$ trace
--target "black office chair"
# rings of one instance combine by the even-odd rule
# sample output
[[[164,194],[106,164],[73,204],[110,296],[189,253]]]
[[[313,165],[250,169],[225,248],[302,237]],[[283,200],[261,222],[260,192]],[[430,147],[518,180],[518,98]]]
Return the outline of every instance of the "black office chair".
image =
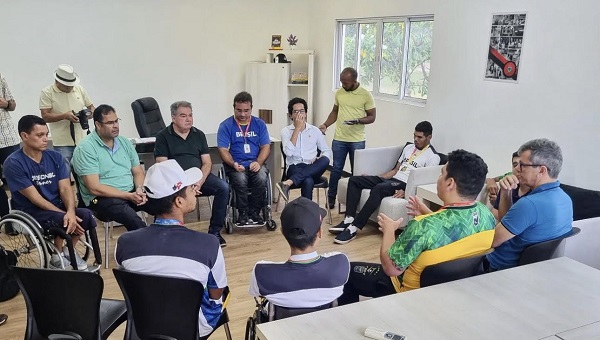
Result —
[[[82,271],[62,271],[47,269],[40,269],[17,267],[11,268],[16,277],[25,300],[27,309],[27,322],[25,339],[45,339],[54,334],[54,338],[67,339],[107,339],[112,332],[122,323],[126,320],[126,306],[123,300],[102,299],[104,284],[101,276],[90,272]]]
[[[133,111],[134,120],[138,133],[141,138],[151,137],[155,137],[157,133],[166,127],[157,101],[151,97],[143,97],[132,102],[131,107]],[[155,144],[151,143],[136,146],[136,151],[143,153],[153,152]]]
[[[249,317],[246,325],[245,340],[256,340],[256,325],[262,323],[278,320],[301,315],[323,310],[337,306],[337,299],[331,302],[320,306],[308,308],[295,308],[278,306],[269,302],[265,297],[255,298],[257,308],[252,317]]]
[[[580,229],[573,226],[572,230],[557,238],[550,240],[534,244],[527,247],[523,250],[519,259],[519,266],[547,260],[563,256],[565,247],[566,239],[580,233]]]
[[[420,284],[421,288],[438,284],[444,283],[469,277],[475,276],[483,272],[483,260],[487,254],[491,253],[494,249],[490,249],[484,253],[479,254],[465,258],[461,258],[443,262],[433,265],[425,267],[420,276]]]
[[[317,202],[320,206],[320,196],[318,192],[318,189],[323,189],[324,196],[327,197],[328,181],[327,177],[321,176],[318,182],[315,182],[314,189],[317,189]],[[280,143],[280,147],[281,153],[283,157],[283,167],[282,176],[281,180],[282,182],[288,179],[287,174],[287,167],[286,156],[283,147],[283,143]],[[282,194],[278,192],[278,197],[276,203],[275,211],[278,211],[279,204]],[[329,219],[329,224],[332,224],[331,210],[326,203],[326,207],[328,211]],[[290,186],[290,190],[295,189],[299,189],[301,188],[295,185]],[[317,153],[320,154],[320,149]]]
[[[125,340],[149,339],[207,339],[212,333],[205,337],[199,338],[198,331],[198,318],[204,290],[203,285],[196,280],[138,273],[115,268],[113,272],[124,296],[127,306],[127,324],[125,336]],[[214,329],[224,325],[227,339],[232,340],[228,324],[229,319],[226,308]],[[228,289],[225,290],[224,297],[228,296]]]

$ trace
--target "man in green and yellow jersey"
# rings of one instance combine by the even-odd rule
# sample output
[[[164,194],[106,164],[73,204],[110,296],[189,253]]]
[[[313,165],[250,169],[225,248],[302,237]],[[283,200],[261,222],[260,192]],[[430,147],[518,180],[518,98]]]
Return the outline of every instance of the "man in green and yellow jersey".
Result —
[[[342,87],[336,92],[334,105],[327,119],[319,128],[324,134],[328,127],[336,122],[336,127],[332,144],[333,160],[333,164],[329,182],[328,197],[328,204],[330,208],[334,207],[338,184],[348,155],[349,155],[351,166],[351,170],[353,173],[354,151],[365,148],[365,130],[364,125],[374,123],[376,116],[376,110],[373,97],[369,91],[362,87],[358,81],[358,75],[355,69],[348,67],[343,70],[340,75],[340,80]]]
[[[482,254],[490,249],[494,236],[495,219],[488,208],[475,200],[482,188],[488,171],[486,163],[477,155],[463,150],[455,150],[448,155],[448,163],[443,167],[437,182],[437,192],[444,205],[439,211],[431,212],[418,197],[409,197],[408,210],[416,217],[409,222],[402,234],[395,240],[395,232],[401,225],[401,219],[394,221],[382,213],[377,217],[383,236],[380,252],[380,264],[356,262],[351,263],[352,268],[348,282],[344,287],[344,294],[338,299],[339,305],[357,302],[359,295],[377,297],[420,288],[420,276],[425,267],[450,260]]]

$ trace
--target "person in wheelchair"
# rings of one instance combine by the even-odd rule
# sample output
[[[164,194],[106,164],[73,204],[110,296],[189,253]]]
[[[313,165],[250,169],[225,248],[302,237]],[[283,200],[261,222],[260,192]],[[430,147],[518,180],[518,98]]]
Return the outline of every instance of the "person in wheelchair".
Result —
[[[281,129],[281,139],[283,146],[283,150],[287,165],[286,174],[288,179],[277,184],[277,188],[281,193],[285,200],[289,201],[289,191],[292,185],[300,187],[302,196],[312,200],[313,189],[315,182],[319,181],[321,177],[327,168],[332,157],[332,150],[327,144],[324,136],[318,128],[306,122],[307,112],[308,108],[307,103],[304,99],[296,97],[291,100],[288,105],[288,114],[293,123]],[[318,150],[322,152],[318,156]]]
[[[21,118],[18,123],[18,131],[24,146],[8,157],[4,164],[4,170],[6,178],[12,197],[12,207],[27,213],[34,217],[45,230],[54,226],[63,226],[71,237],[74,246],[86,231],[96,227],[96,222],[90,210],[83,208],[75,208],[75,195],[70,184],[70,172],[64,157],[59,153],[53,150],[47,150],[48,136],[48,128],[45,121],[38,116],[26,115]],[[51,267],[60,268],[70,266],[68,248],[63,246],[63,239],[57,236],[54,240],[57,249],[63,251],[59,254],[53,254],[50,261]],[[75,252],[76,265],[78,270],[86,270],[88,266],[86,262]]]
[[[264,164],[270,153],[270,139],[266,125],[263,120],[252,115],[252,96],[246,92],[240,92],[234,98],[234,114],[221,123],[218,130],[217,140],[218,150],[223,162],[225,172],[235,193],[236,200],[235,205],[239,212],[238,225],[255,224],[264,224],[263,218],[259,215],[264,205],[268,176],[268,172]]]
[[[147,206],[148,212],[156,216],[155,222],[148,227],[125,233],[118,240],[115,252],[116,261],[123,269],[135,272],[192,279],[201,282],[205,288],[199,318],[199,333],[201,337],[210,334],[221,317],[223,304],[222,300],[227,281],[224,258],[218,238],[213,235],[192,230],[184,226],[184,215],[194,210],[196,206],[196,184],[204,176],[199,168],[193,167],[184,171],[177,161],[171,159],[155,164],[148,169],[144,184],[148,199]]]
[[[350,272],[350,265],[348,257],[344,254],[339,252],[333,252],[320,255],[316,251],[322,236],[321,222],[327,213],[319,205],[303,196],[288,203],[281,213],[281,230],[290,247],[290,258],[285,262],[260,261],[256,264],[251,274],[249,294],[255,297],[265,297],[269,302],[281,307],[296,308],[312,308],[326,305],[337,299],[342,293]]]

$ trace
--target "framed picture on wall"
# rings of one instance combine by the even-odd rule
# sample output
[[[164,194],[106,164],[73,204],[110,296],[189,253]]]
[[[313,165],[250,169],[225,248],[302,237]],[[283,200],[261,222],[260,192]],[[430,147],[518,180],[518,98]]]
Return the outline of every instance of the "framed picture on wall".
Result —
[[[502,81],[516,83],[518,82],[521,60],[526,20],[527,13],[501,13],[492,15],[492,19],[485,75],[486,80]]]
[[[282,49],[281,42],[281,35],[272,35],[271,46],[270,50],[280,50]]]

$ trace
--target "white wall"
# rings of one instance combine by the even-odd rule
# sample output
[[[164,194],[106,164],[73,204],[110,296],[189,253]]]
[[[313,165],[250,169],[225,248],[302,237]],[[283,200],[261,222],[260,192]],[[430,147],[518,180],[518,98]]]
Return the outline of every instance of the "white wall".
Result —
[[[313,109],[318,123],[324,121],[333,103],[332,85],[335,20],[344,18],[403,15],[431,14],[435,16],[432,58],[428,102],[424,108],[400,103],[377,100],[377,121],[367,128],[367,145],[372,147],[403,143],[411,138],[415,124],[422,120],[430,120],[434,126],[433,144],[441,153],[461,148],[478,153],[487,161],[491,174],[499,174],[509,170],[510,154],[527,140],[544,137],[557,141],[562,147],[564,162],[560,178],[562,182],[593,189],[600,189],[596,173],[600,165],[600,159],[597,147],[600,142],[600,106],[596,97],[600,92],[599,67],[600,44],[597,16],[600,11],[600,3],[593,0],[570,2],[555,0],[524,1],[520,0],[492,1],[463,0],[441,1],[428,0],[412,1],[369,1],[330,0],[312,2],[313,9],[309,31],[313,47],[317,52],[316,104]],[[487,55],[492,12],[528,12],[518,84],[484,81],[483,77]]]
[[[96,106],[105,103],[113,105],[124,120],[121,126],[121,135],[137,137],[130,106],[131,102],[139,97],[152,96],[159,102],[165,121],[170,123],[169,104],[177,100],[188,100],[194,105],[195,125],[207,132],[216,132],[219,122],[232,113],[232,101],[234,94],[244,89],[244,65],[251,60],[264,60],[266,51],[270,46],[272,34],[288,35],[292,32],[299,37],[299,48],[306,48],[308,32],[306,20],[290,20],[288,6],[277,0],[243,1],[215,1],[203,0],[169,1],[165,0],[93,1],[59,0],[53,1],[20,0],[16,1],[2,1],[0,27],[2,38],[0,57],[0,70],[4,75],[17,102],[17,109],[12,117],[16,123],[23,114],[39,114],[38,103],[40,90],[53,82],[53,73],[59,63],[69,63],[75,67]],[[302,18],[306,17],[308,2],[294,2],[294,17]]]

